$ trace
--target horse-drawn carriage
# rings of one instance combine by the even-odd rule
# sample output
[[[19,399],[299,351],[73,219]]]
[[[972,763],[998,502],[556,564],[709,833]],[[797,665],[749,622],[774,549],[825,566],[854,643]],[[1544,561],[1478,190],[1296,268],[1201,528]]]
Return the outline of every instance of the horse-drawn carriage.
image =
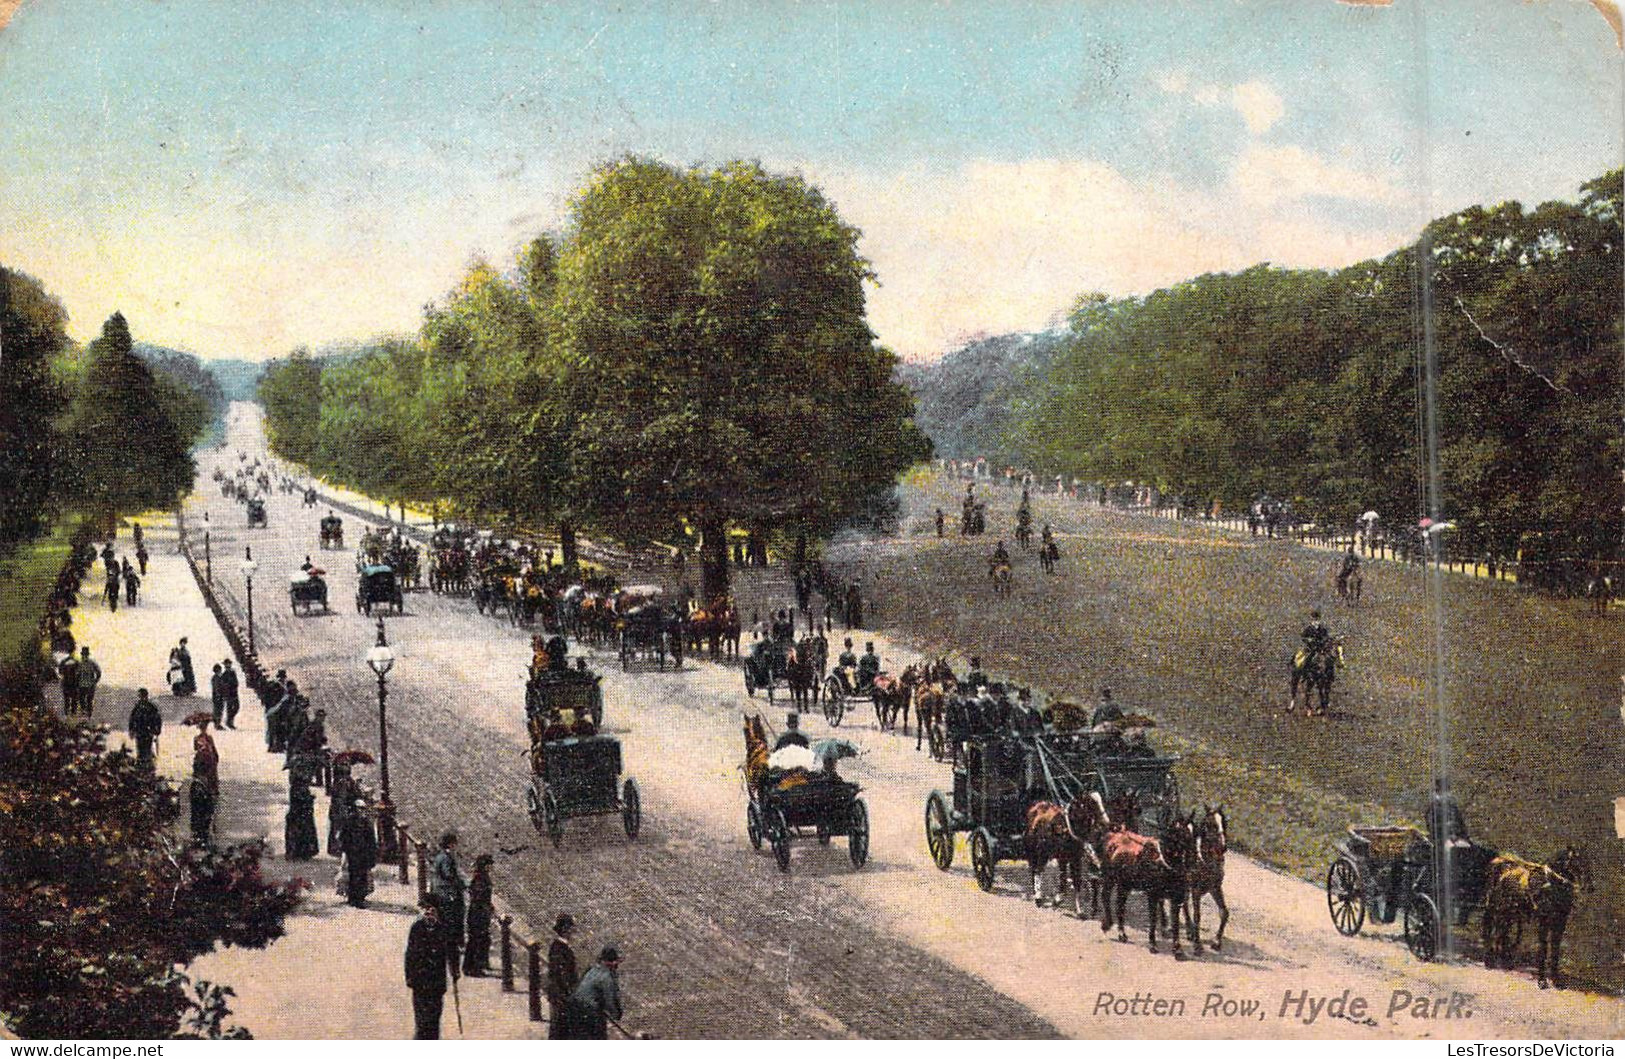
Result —
[[[745,768],[747,838],[757,851],[767,842],[781,872],[790,872],[792,840],[814,836],[821,845],[828,845],[833,837],[847,837],[849,859],[854,869],[861,869],[867,861],[870,832],[869,814],[858,784],[840,778],[832,768],[804,768],[780,769],[770,767],[764,730],[759,717],[746,720],[747,761]]]
[[[387,547],[385,562],[395,570],[404,590],[415,590],[421,586],[421,553],[418,547],[403,537],[398,537]]]
[[[307,487],[304,492],[303,497],[303,506],[308,507],[313,507],[317,504],[318,496],[317,491],[312,487]]]
[[[329,611],[327,583],[319,572],[307,571],[291,578],[289,588],[290,603],[292,612],[309,614],[318,604],[325,614]]]
[[[343,519],[331,513],[321,519],[319,525],[319,546],[323,549],[340,549],[344,548]]]
[[[675,608],[665,603],[662,590],[655,586],[631,586],[617,595],[614,602],[618,640],[618,654],[623,670],[629,670],[634,662],[654,662],[663,672],[668,656],[676,669],[682,669],[685,634],[685,617]]]
[[[599,675],[583,669],[548,668],[531,672],[526,685],[525,704],[528,716],[540,715],[544,717],[569,711],[575,716],[589,718],[595,728],[601,726],[603,717],[603,699]]]
[[[926,842],[935,864],[946,872],[953,864],[956,834],[969,831],[972,865],[977,884],[986,892],[994,887],[998,862],[1027,857],[1028,810],[1043,800],[1064,807],[1090,794],[1099,794],[1101,806],[1125,807],[1142,815],[1158,832],[1179,814],[1179,790],[1174,771],[1177,755],[1106,753],[1091,734],[1044,731],[1022,734],[1006,731],[973,734],[956,757],[952,798],[934,790],[925,803]]]
[[[404,601],[400,583],[393,569],[386,565],[368,565],[362,566],[358,573],[356,600],[357,611],[370,616],[374,605],[393,606],[396,615],[404,612]]]
[[[860,667],[841,666],[834,669],[823,681],[822,711],[827,723],[837,728],[847,712],[860,704],[867,703],[875,709],[880,727],[887,728],[899,710],[905,707],[912,692],[912,685],[905,680],[884,671],[867,673]]]
[[[765,690],[770,703],[775,701],[776,694],[781,691],[789,691],[789,664],[790,656],[795,647],[794,639],[778,639],[771,637],[764,637],[753,643],[750,652],[741,660],[747,694],[752,698],[760,690]]]
[[[552,649],[559,657],[543,670],[532,668],[526,689],[525,705],[533,775],[526,791],[527,811],[536,830],[547,835],[556,847],[562,842],[564,820],[580,816],[620,815],[627,838],[635,839],[641,826],[641,795],[634,779],[622,776],[621,742],[599,732],[603,715],[603,700],[597,675],[582,669],[564,668],[563,640],[555,640]]]
[[[1374,923],[1389,924],[1400,918],[1407,946],[1417,959],[1432,960],[1440,946],[1442,917],[1447,908],[1454,913],[1456,923],[1464,925],[1470,913],[1483,910],[1486,887],[1486,872],[1494,853],[1470,844],[1451,849],[1450,868],[1451,885],[1443,890],[1435,884],[1435,855],[1432,840],[1420,830],[1406,826],[1350,826],[1347,835],[1336,843],[1337,854],[1327,873],[1327,903],[1334,927],[1345,936],[1357,935],[1368,918]]]
[[[261,497],[252,497],[246,501],[247,524],[249,528],[259,527],[264,528],[268,525],[268,521],[265,503]]]

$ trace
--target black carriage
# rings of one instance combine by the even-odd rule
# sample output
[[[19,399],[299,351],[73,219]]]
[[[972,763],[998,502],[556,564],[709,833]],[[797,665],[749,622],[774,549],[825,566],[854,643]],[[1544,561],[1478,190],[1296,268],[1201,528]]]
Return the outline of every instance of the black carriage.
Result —
[[[330,515],[321,519],[319,525],[319,546],[323,549],[340,549],[344,548],[343,524],[342,519],[335,515]]]
[[[631,608],[620,615],[617,623],[619,636],[618,656],[623,670],[629,670],[634,662],[653,662],[663,671],[669,656],[675,669],[682,669],[685,620],[674,608],[652,603]]]
[[[1464,925],[1472,912],[1481,911],[1486,889],[1486,868],[1495,854],[1473,844],[1452,850],[1450,861],[1451,886],[1446,894],[1436,884],[1434,845],[1422,831],[1408,826],[1350,826],[1346,835],[1335,844],[1336,854],[1327,872],[1327,905],[1333,925],[1344,937],[1357,935],[1366,921],[1387,925],[1400,919],[1406,944],[1416,958],[1430,962],[1439,950],[1445,913],[1453,914],[1458,925]],[[1515,919],[1510,943],[1515,947],[1521,937],[1521,921]]]
[[[256,496],[246,501],[247,523],[249,528],[259,527],[264,528],[269,524],[264,500]]]
[[[392,606],[396,615],[404,612],[404,602],[400,584],[393,569],[386,565],[364,565],[359,569],[356,596],[356,610],[370,616],[374,606]]]
[[[781,871],[789,873],[791,858],[790,842],[798,838],[816,837],[821,845],[827,845],[833,837],[846,836],[849,858],[854,869],[861,869],[867,861],[870,830],[868,811],[857,784],[823,772],[782,777],[770,771],[766,780],[750,790],[747,808],[747,837],[757,851],[766,840]]]
[[[525,796],[528,815],[537,831],[547,835],[556,848],[563,842],[565,820],[589,816],[619,815],[628,840],[637,838],[641,825],[641,800],[638,786],[632,777],[622,778],[622,748],[619,740],[607,735],[574,736],[543,741],[533,735],[531,754],[533,774]]]
[[[788,656],[794,645],[794,641],[765,638],[753,643],[750,652],[742,661],[745,687],[749,696],[753,698],[759,689],[765,691],[770,703],[775,701],[778,692],[789,690],[788,671]]]
[[[328,597],[328,588],[324,579],[318,576],[302,575],[290,580],[289,595],[292,612],[310,614],[318,604],[324,613],[329,612]]]
[[[405,590],[414,590],[420,587],[421,581],[421,554],[418,547],[403,538],[389,547],[386,561],[395,571]]]
[[[544,718],[570,710],[577,717],[588,717],[595,728],[601,727],[603,719],[603,698],[599,675],[588,671],[557,668],[531,672],[526,686],[525,705],[528,716]]]
[[[855,670],[849,671],[847,667],[836,667],[824,680],[821,707],[827,723],[834,727],[839,726],[846,712],[861,704],[875,705],[875,693],[874,676],[862,681]],[[884,674],[875,674],[876,678]]]
[[[1045,731],[1023,734],[1006,731],[969,735],[956,756],[951,797],[935,790],[927,798],[924,817],[927,845],[935,865],[944,872],[952,866],[957,833],[969,832],[973,873],[981,890],[993,890],[998,862],[1023,857],[1028,808],[1040,800],[1064,805],[1083,794],[1097,792],[1107,804],[1132,790],[1154,834],[1179,811],[1179,793],[1174,771],[1178,756],[1108,756],[1100,754],[1088,734]]]

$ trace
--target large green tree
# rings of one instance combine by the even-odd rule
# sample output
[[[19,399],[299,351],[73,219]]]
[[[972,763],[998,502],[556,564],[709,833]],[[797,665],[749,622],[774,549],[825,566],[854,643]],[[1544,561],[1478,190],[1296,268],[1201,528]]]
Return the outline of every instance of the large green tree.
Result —
[[[600,168],[576,200],[558,261],[555,299],[565,366],[559,381],[572,404],[574,477],[592,490],[591,510],[633,535],[667,536],[687,522],[702,535],[702,595],[719,596],[727,590],[726,529],[732,523],[760,529],[826,528],[892,485],[898,472],[929,453],[928,442],[913,428],[911,397],[892,377],[896,358],[876,344],[866,322],[863,285],[872,275],[855,248],[859,235],[810,184],[745,163],[687,170],[644,159],[629,159]]]
[[[0,267],[0,498],[0,546],[30,535],[37,530],[47,505],[54,478],[55,420],[64,405],[65,395],[52,376],[52,362],[69,344],[65,331],[67,314],[34,278]]]

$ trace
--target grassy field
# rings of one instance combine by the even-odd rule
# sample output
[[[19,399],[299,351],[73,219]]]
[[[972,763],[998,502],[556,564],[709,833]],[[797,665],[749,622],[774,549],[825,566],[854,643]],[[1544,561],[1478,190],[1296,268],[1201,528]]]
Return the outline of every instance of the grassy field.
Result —
[[[69,551],[69,540],[77,524],[71,521],[57,524],[46,534],[20,545],[0,559],[0,665],[10,665],[35,649],[38,643],[39,622],[44,613],[45,604]]]
[[[1368,563],[1365,605],[1348,609],[1335,599],[1332,555],[1283,542],[1259,541],[1202,527],[1036,498],[1035,522],[1055,524],[1063,556],[1061,574],[1049,578],[1013,544],[1015,493],[992,492],[987,537],[935,539],[934,509],[945,508],[952,533],[962,487],[935,480],[908,484],[900,537],[836,545],[829,559],[862,576],[885,630],[929,653],[980,654],[986,668],[1051,694],[1093,703],[1098,685],[1110,684],[1121,704],[1160,718],[1156,743],[1185,755],[1180,771],[1186,804],[1223,801],[1230,813],[1233,844],[1282,869],[1322,883],[1335,840],[1350,824],[1420,820],[1441,752],[1476,839],[1546,861],[1566,842],[1583,845],[1590,857],[1597,886],[1584,894],[1564,944],[1569,973],[1615,993],[1625,986],[1625,859],[1614,829],[1613,799],[1625,793],[1625,739],[1620,727],[1621,617],[1595,618],[1581,602],[1546,599],[1504,583],[1447,575],[1439,587],[1417,567]],[[1332,716],[1311,719],[1284,714],[1289,656],[1314,606],[1346,640],[1347,667],[1335,688]],[[1001,534],[1010,537],[1015,560],[1015,594],[997,601],[986,584],[986,557]]]

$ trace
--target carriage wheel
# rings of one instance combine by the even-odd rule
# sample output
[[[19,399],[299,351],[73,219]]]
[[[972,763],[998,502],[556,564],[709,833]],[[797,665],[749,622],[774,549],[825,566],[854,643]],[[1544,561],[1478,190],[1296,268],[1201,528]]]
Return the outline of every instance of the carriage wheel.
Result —
[[[855,870],[863,868],[867,860],[869,845],[869,821],[866,803],[861,799],[855,799],[852,804],[849,836],[849,858]]]
[[[940,870],[947,871],[952,865],[954,854],[954,842],[955,834],[950,821],[945,799],[940,791],[933,791],[928,798],[925,809],[925,827],[927,842],[933,861]]]
[[[971,836],[971,853],[973,869],[977,884],[985,892],[990,892],[994,889],[996,864],[994,853],[996,843],[988,829],[979,827]]]
[[[1328,871],[1326,884],[1329,913],[1335,927],[1343,936],[1353,936],[1359,934],[1365,918],[1365,896],[1357,865],[1345,857],[1340,857],[1333,862]]]
[[[544,833],[544,817],[541,804],[534,786],[529,786],[526,790],[525,794],[526,812],[533,826],[538,833]]]
[[[561,845],[564,833],[563,820],[556,797],[551,790],[544,788],[542,799],[543,816],[547,834],[556,849]]]
[[[838,678],[832,675],[826,680],[824,699],[822,705],[824,715],[827,722],[833,727],[838,727],[842,720],[846,709],[844,690]]]
[[[781,872],[788,873],[790,866],[790,830],[783,812],[780,810],[773,813],[769,838],[778,867]]]
[[[641,800],[638,786],[633,779],[628,778],[623,783],[621,811],[624,829],[629,840],[637,839],[641,826]]]
[[[930,753],[934,760],[941,761],[946,758],[947,751],[944,734],[940,723],[935,723],[930,726],[928,733],[928,742]]]
[[[818,823],[815,827],[816,835],[818,842],[822,845],[828,845],[831,840],[831,834],[827,826],[823,823]]]
[[[747,802],[747,813],[746,817],[747,831],[747,837],[753,849],[759,851],[762,845],[763,831],[761,816],[755,801]]]
[[[1424,893],[1413,893],[1404,910],[1404,934],[1407,945],[1414,956],[1425,962],[1432,961],[1437,953],[1440,919],[1438,910],[1431,896]]]

